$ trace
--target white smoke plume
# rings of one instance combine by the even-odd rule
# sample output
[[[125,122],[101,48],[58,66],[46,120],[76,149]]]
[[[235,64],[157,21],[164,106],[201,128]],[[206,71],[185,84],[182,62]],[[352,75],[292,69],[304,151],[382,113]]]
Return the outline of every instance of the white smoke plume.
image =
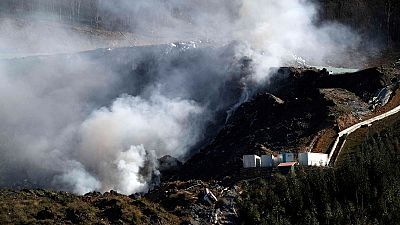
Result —
[[[278,67],[283,65],[288,62],[296,60],[295,56],[299,56],[304,59],[310,64],[317,65],[326,65],[330,63],[344,64],[348,58],[346,58],[350,51],[356,49],[360,43],[359,37],[343,25],[332,23],[316,26],[317,10],[316,5],[309,1],[303,0],[283,0],[279,1],[271,0],[253,0],[243,2],[240,12],[240,19],[236,21],[235,25],[237,28],[234,32],[235,39],[245,42],[246,46],[242,47],[238,51],[239,54],[249,55],[255,60],[256,68],[254,79],[259,82],[265,79],[269,74],[269,70],[273,67]]]
[[[182,156],[185,152],[198,138],[198,125],[193,122],[196,116],[201,115],[203,109],[192,101],[177,99],[170,99],[159,95],[155,95],[147,100],[138,97],[124,96],[115,100],[110,108],[103,108],[94,112],[82,125],[81,132],[82,141],[80,147],[79,158],[87,168],[96,172],[97,177],[101,178],[102,190],[108,190],[112,189],[127,193],[145,190],[148,177],[141,177],[140,171],[145,165],[146,161],[154,161],[155,157],[169,154],[177,157]]]
[[[300,0],[255,0],[247,1],[187,0],[143,0],[137,1],[122,0],[118,1],[100,1],[102,10],[112,16],[128,15],[132,31],[142,35],[151,35],[170,40],[208,40],[219,46],[238,40],[233,55],[228,50],[200,49],[192,54],[182,50],[173,51],[175,45],[148,52],[140,48],[108,51],[104,50],[76,55],[64,55],[8,60],[0,62],[0,171],[0,185],[5,186],[21,186],[48,187],[71,191],[81,194],[91,191],[106,191],[113,189],[126,194],[148,190],[150,181],[157,168],[157,159],[167,154],[180,158],[187,155],[189,150],[202,139],[207,123],[211,121],[216,112],[236,104],[223,102],[224,84],[233,79],[228,67],[235,57],[248,56],[253,59],[254,74],[245,78],[244,82],[265,84],[269,77],[271,68],[289,63],[296,56],[316,64],[324,64],[346,60],[345,52],[357,46],[358,38],[345,27],[337,24],[315,25],[316,6],[308,1]],[[87,50],[87,38],[83,36],[57,27],[53,35],[40,36],[40,27],[27,30],[8,22],[0,35],[0,46],[7,46],[12,49],[25,44],[21,35],[28,35],[30,49],[42,53],[65,52],[65,44],[74,49]],[[6,34],[15,34],[18,38],[9,38]],[[160,54],[155,59],[153,54]]]

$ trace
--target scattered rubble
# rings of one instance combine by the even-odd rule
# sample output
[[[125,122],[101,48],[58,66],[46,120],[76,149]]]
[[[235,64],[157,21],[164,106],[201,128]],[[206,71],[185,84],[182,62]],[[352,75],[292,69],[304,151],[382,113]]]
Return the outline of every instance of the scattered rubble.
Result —
[[[372,109],[374,109],[379,106],[383,106],[387,104],[388,103],[392,93],[394,92],[388,87],[385,87],[376,92],[376,93],[369,102],[371,110]]]
[[[181,216],[186,219],[187,224],[235,224],[238,218],[236,210],[236,204],[235,200],[239,194],[237,186],[226,186],[219,182],[212,181],[208,182],[197,180],[191,180],[183,182],[181,181],[169,182],[162,185],[156,190],[151,191],[146,197],[158,203],[170,212]]]
[[[205,190],[205,194],[203,198],[206,201],[211,205],[218,201],[218,200],[212,192],[207,188]]]

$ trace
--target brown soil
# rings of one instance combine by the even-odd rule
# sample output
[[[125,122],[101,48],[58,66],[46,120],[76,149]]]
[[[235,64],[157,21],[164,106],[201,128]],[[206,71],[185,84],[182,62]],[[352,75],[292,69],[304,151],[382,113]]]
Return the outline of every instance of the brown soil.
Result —
[[[321,134],[317,141],[312,150],[312,152],[324,153],[328,150],[335,140],[337,135],[337,133],[334,128],[328,128],[321,131]]]

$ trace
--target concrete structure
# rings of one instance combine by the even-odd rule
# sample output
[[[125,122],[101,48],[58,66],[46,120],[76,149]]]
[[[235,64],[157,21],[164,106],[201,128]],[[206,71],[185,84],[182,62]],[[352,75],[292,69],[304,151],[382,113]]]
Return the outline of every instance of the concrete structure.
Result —
[[[274,164],[274,159],[275,157],[273,155],[269,154],[267,155],[262,155],[261,158],[261,167],[265,167],[269,168],[273,167],[275,163]]]
[[[282,161],[280,161],[285,163],[288,162],[293,162],[295,161],[295,157],[294,153],[282,153]]]
[[[352,126],[344,130],[339,132],[335,142],[329,154],[328,161],[328,165],[333,163],[331,161],[336,151],[340,152],[343,146],[343,142],[339,145],[340,140],[342,139],[346,140],[347,135],[349,135],[360,128],[361,127],[383,119],[392,115],[396,114],[400,112],[400,105],[385,113],[379,115],[370,119],[363,121]]]
[[[284,161],[283,160],[282,156],[283,158],[282,154],[278,154],[280,155],[274,157],[273,160],[273,162],[274,166],[278,166],[278,164],[279,164]]]
[[[327,166],[328,164],[328,154],[316,153],[312,153],[308,152],[306,153],[299,153],[298,156],[298,160],[300,165],[305,166]]]
[[[275,156],[274,159],[274,165],[276,166],[283,161],[283,160],[282,156],[283,158],[282,154],[279,154]]]
[[[205,190],[205,194],[203,198],[206,201],[211,205],[216,202],[218,201],[218,200],[214,194],[207,188]]]
[[[393,92],[390,88],[391,87],[385,87],[381,89],[380,89],[375,95],[369,102],[373,109],[377,106],[383,106],[387,104],[388,103],[391,96]]]
[[[250,168],[261,167],[261,158],[259,156],[255,155],[244,155],[243,158],[243,167],[246,168]]]
[[[287,162],[285,163],[280,163],[278,166],[278,170],[283,174],[287,174],[296,172],[295,171],[295,164],[296,166],[297,162]]]

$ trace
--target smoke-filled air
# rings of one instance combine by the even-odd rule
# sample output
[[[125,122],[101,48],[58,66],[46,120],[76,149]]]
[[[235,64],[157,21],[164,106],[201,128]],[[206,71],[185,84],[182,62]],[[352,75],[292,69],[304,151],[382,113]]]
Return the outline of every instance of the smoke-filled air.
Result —
[[[114,190],[126,194],[147,191],[160,174],[158,170],[158,158],[168,155],[184,160],[191,154],[198,151],[203,141],[208,138],[207,132],[216,132],[219,121],[224,121],[235,106],[240,101],[245,101],[250,87],[267,85],[274,67],[292,64],[324,65],[346,59],[345,53],[359,44],[358,36],[342,25],[317,23],[317,5],[305,0],[205,0],[117,0],[111,1],[99,1],[99,8],[109,16],[128,15],[132,23],[127,25],[127,30],[141,39],[152,38],[151,42],[95,40],[87,33],[60,25],[50,30],[55,24],[42,21],[43,14],[33,16],[38,22],[32,20],[30,24],[16,21],[2,20],[0,27],[0,45],[3,52],[0,64],[0,185],[11,187],[43,187],[69,191],[82,194],[92,191],[105,191]],[[242,75],[240,64],[244,56],[252,60],[251,74]],[[237,80],[242,85],[234,89],[230,84]],[[8,49],[18,49],[11,54],[4,52]]]

